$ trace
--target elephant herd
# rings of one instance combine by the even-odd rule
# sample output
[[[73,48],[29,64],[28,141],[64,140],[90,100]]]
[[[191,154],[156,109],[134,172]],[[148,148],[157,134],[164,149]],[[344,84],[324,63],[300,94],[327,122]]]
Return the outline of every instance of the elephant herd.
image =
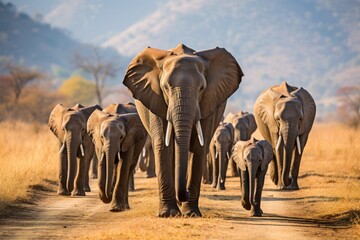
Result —
[[[120,104],[113,104],[103,109],[98,105],[85,107],[78,104],[71,108],[58,104],[49,116],[49,127],[59,140],[59,183],[58,194],[84,196],[86,191],[90,191],[89,182],[90,161],[95,155],[98,160],[98,176],[99,198],[105,203],[110,203],[110,211],[117,212],[129,209],[128,193],[138,161],[141,169],[147,172],[147,177],[157,177],[159,190],[159,217],[202,217],[199,207],[200,186],[202,182],[220,190],[225,190],[226,174],[229,163],[231,176],[240,176],[242,193],[241,203],[244,208],[251,211],[251,216],[261,216],[261,195],[268,166],[270,166],[270,177],[279,189],[299,189],[297,181],[302,154],[315,117],[315,101],[305,89],[291,86],[285,82],[278,86],[271,87],[260,94],[254,106],[254,114],[243,112],[223,116],[227,100],[238,88],[244,74],[235,58],[222,47],[198,52],[180,43],[174,49],[162,50],[148,47],[138,54],[128,66],[123,82],[133,95],[134,103]],[[251,137],[257,127],[265,140],[257,140]]]

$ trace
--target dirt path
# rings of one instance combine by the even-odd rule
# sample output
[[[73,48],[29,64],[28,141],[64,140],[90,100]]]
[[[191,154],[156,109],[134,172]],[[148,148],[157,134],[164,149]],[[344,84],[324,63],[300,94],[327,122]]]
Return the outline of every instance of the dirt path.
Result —
[[[310,196],[301,196],[301,191],[291,192],[277,191],[268,178],[263,194],[262,207],[265,215],[261,218],[249,218],[248,213],[240,205],[239,179],[235,178],[227,178],[227,191],[216,191],[208,185],[202,186],[202,195],[200,199],[201,211],[205,217],[198,219],[162,219],[155,217],[157,206],[157,179],[146,179],[142,173],[137,173],[135,180],[137,190],[131,194],[130,199],[131,210],[120,213],[113,213],[108,211],[109,206],[99,201],[97,194],[96,180],[92,180],[91,184],[93,191],[85,197],[66,197],[56,196],[54,192],[38,191],[36,192],[44,197],[38,202],[25,208],[19,213],[8,219],[0,220],[0,239],[115,239],[119,238],[126,239],[184,239],[188,238],[195,239],[287,239],[295,240],[300,239],[347,239],[354,238],[354,229],[348,225],[340,222],[326,223],[312,219],[312,214],[307,205],[313,201],[329,201],[329,199]]]

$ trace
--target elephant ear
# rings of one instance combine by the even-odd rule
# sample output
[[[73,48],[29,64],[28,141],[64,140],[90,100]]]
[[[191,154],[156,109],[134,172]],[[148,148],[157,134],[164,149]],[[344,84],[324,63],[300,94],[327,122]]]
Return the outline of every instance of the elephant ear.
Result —
[[[244,148],[247,143],[247,142],[242,141],[238,141],[234,146],[232,151],[232,155],[231,155],[230,159],[232,159],[242,171],[246,171],[246,166],[245,161],[243,155]]]
[[[232,123],[233,118],[237,115],[233,114],[235,113],[229,112],[226,116],[224,120],[223,121],[223,122]]]
[[[123,83],[131,91],[134,98],[138,100],[146,107],[152,112],[156,115],[164,119],[166,118],[167,106],[164,100],[162,92],[160,86],[159,77],[161,70],[159,67],[167,56],[173,54],[172,52],[151,48],[146,48],[134,58],[128,67],[124,78]]]
[[[61,104],[57,104],[54,108],[50,114],[48,122],[50,129],[59,139],[61,142],[63,139],[62,127],[63,115],[68,109]]]
[[[91,138],[96,147],[100,149],[102,148],[101,136],[100,135],[100,127],[103,120],[111,115],[108,114],[103,112],[98,109],[95,109],[90,116],[87,121],[87,132],[88,134]]]
[[[242,78],[244,75],[239,65],[234,57],[228,52],[223,48],[217,48],[209,50],[194,53],[198,56],[205,60],[207,64],[205,76],[207,81],[207,87],[204,92],[201,100],[199,104],[202,118],[206,118],[209,116],[225,102],[238,88]]]
[[[272,145],[266,140],[261,140],[256,143],[262,148],[263,155],[263,159],[261,163],[261,170],[264,171],[273,158],[273,152]]]
[[[250,138],[252,134],[256,131],[257,127],[257,126],[254,115],[252,114],[248,114],[246,117],[248,121],[249,127],[249,133],[250,137],[249,135]]]
[[[136,113],[131,113],[133,114],[129,114],[119,115],[120,118],[124,120],[125,124],[126,136],[123,141],[121,145],[121,151],[124,152],[128,151],[132,146],[142,140],[147,138],[147,134],[146,130],[142,124],[142,123],[138,114]]]
[[[228,130],[230,134],[230,137],[233,143],[234,135],[234,129],[231,123],[225,123],[225,126]]]
[[[260,95],[256,101],[254,108],[254,112],[256,115],[256,122],[258,125],[262,123],[266,126],[271,133],[278,133],[278,129],[277,124],[274,118],[275,103],[279,100],[282,95],[279,93],[274,91],[270,88],[261,93]],[[261,120],[261,122],[258,121]]]
[[[86,108],[81,108],[79,111],[83,113],[86,119],[87,120],[88,120],[90,116],[95,110],[99,110],[101,111],[102,109],[100,105],[92,105],[94,106],[84,107]]]
[[[291,95],[296,96],[301,99],[303,106],[303,114],[304,118],[301,125],[300,126],[300,133],[302,133],[309,132],[311,129],[315,118],[316,110],[316,106],[314,100],[308,91],[301,87],[300,88],[291,93]]]
[[[79,103],[76,104],[72,107],[70,108],[76,111],[79,111],[80,109],[85,107],[85,106]]]

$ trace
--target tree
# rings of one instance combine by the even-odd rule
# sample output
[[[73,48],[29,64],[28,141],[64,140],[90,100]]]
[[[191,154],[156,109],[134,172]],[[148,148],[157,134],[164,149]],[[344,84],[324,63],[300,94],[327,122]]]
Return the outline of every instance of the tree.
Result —
[[[338,110],[341,116],[341,119],[348,125],[356,129],[360,126],[360,85],[356,85],[358,86],[346,86],[339,88],[337,92],[337,96],[338,96],[340,101],[340,105],[338,106]]]
[[[102,106],[102,101],[104,97],[104,91],[105,83],[108,77],[115,77],[117,70],[112,62],[102,59],[99,53],[99,49],[93,46],[91,56],[85,56],[76,51],[74,54],[74,61],[76,66],[93,77],[95,84],[95,91],[97,98],[98,104]]]
[[[15,103],[18,103],[21,94],[24,88],[32,82],[36,80],[44,78],[45,76],[44,74],[40,72],[33,68],[29,68],[20,64],[16,63],[9,59],[6,59],[2,61],[4,62],[3,66],[4,68],[8,73],[11,77],[11,88],[14,94],[15,98]]]
[[[93,103],[94,101],[95,91],[95,87],[94,83],[91,82],[78,75],[75,75],[64,81],[60,88],[59,87],[59,92],[63,94],[65,96],[73,103],[80,103],[84,105],[88,105]]]

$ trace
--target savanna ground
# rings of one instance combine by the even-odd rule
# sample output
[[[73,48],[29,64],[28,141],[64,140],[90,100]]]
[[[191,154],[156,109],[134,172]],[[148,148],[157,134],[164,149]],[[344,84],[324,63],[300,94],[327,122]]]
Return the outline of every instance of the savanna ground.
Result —
[[[0,128],[0,239],[62,239],[66,238],[87,239],[224,239],[256,239],[261,237],[267,239],[349,239],[360,238],[360,130],[355,131],[336,124],[315,124],[304,153],[299,179],[300,191],[278,191],[267,177],[262,200],[262,208],[265,215],[261,218],[249,218],[248,213],[240,205],[239,178],[227,178],[226,191],[216,191],[208,185],[202,185],[200,207],[204,218],[190,219],[183,218],[169,219],[160,219],[155,216],[158,205],[157,180],[145,178],[143,173],[138,172],[135,179],[136,191],[130,194],[130,211],[114,213],[108,211],[109,206],[101,202],[97,196],[96,180],[91,180],[92,192],[85,197],[64,197],[56,195],[56,183],[58,164],[57,156],[58,148],[56,140],[46,126],[16,122],[2,122]]]

